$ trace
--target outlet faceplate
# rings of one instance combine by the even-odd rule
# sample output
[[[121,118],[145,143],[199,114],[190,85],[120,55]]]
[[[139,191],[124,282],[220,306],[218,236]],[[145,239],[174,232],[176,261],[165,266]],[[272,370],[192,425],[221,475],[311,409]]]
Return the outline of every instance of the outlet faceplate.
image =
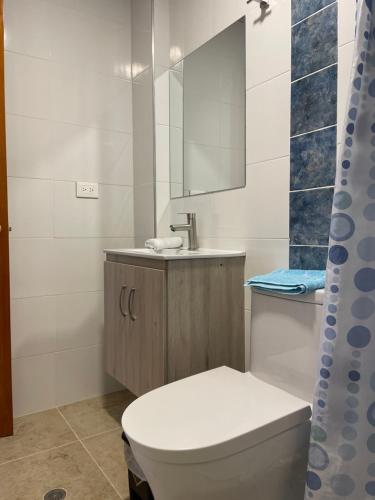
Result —
[[[76,182],[76,197],[79,198],[99,198],[99,190],[98,183],[84,182]]]

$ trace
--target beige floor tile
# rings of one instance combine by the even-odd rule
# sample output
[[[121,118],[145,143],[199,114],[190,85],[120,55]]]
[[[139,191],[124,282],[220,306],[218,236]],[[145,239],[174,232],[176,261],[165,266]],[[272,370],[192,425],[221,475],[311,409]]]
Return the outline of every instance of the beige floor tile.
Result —
[[[69,423],[80,438],[84,438],[120,427],[122,414],[125,409],[135,398],[129,391],[121,391],[96,398],[60,407],[60,410]]]
[[[85,499],[96,500],[119,500],[118,496],[95,464],[79,442],[42,453],[0,466],[0,498],[5,500],[37,500],[42,499],[44,494],[52,488],[63,488],[67,491],[69,500],[81,500]]]
[[[124,446],[121,437],[121,431],[117,430],[83,440],[83,442],[110,480],[113,485],[125,500],[128,500],[129,496],[127,469],[124,454]]]
[[[16,418],[14,422],[14,436],[3,438],[0,439],[0,464],[10,460],[21,458],[36,452],[47,450],[76,440],[75,436],[57,410],[54,409],[39,413],[22,417]]]

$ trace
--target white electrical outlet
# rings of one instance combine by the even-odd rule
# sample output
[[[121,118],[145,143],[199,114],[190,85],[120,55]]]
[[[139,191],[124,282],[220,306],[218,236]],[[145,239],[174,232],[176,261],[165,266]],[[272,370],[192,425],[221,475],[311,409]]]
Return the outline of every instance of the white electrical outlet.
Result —
[[[99,190],[98,183],[84,182],[76,182],[76,197],[79,198],[99,198]]]

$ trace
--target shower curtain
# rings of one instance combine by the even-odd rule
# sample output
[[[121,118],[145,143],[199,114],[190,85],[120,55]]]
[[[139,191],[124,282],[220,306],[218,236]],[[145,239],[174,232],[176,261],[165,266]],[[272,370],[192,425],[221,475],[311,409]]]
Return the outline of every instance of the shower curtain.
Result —
[[[375,22],[375,0],[358,0],[357,5],[357,34],[351,86],[341,150],[341,156],[338,166],[331,224],[325,303],[320,347],[318,380],[314,397],[314,407],[305,499],[328,500],[338,499],[361,500],[375,498]]]

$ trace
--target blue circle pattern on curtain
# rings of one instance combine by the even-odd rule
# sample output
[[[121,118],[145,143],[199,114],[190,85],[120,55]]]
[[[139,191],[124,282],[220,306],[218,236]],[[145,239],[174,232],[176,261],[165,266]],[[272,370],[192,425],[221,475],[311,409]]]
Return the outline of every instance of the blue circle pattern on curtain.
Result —
[[[373,0],[359,0],[357,8],[357,28],[352,83],[348,104],[341,154],[342,158],[338,165],[330,233],[325,303],[320,348],[318,378],[315,393],[305,499],[331,500],[344,498],[350,500],[368,500],[375,497],[375,36]]]

